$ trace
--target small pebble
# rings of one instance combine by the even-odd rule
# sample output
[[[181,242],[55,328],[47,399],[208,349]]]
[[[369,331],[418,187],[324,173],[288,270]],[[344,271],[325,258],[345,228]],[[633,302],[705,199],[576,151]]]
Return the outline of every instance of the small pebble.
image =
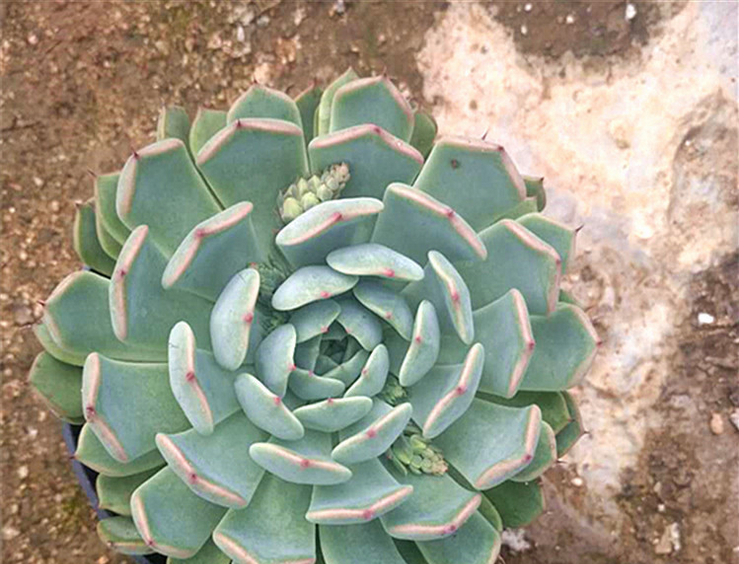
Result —
[[[731,422],[738,431],[739,431],[739,409],[735,409],[731,414],[729,418]]]
[[[18,476],[21,480],[27,478],[29,474],[29,470],[27,466],[23,465],[18,468],[17,472]]]
[[[524,9],[526,12],[530,12],[532,9],[532,5],[531,3],[527,3],[526,5],[525,3]]]
[[[522,35],[527,35],[528,31],[528,29],[526,25],[522,25],[520,29]]]
[[[701,325],[713,324],[715,321],[715,317],[712,315],[708,313],[704,312],[700,312],[698,315],[698,324]]]
[[[712,432],[716,435],[721,435],[724,431],[725,427],[724,426],[724,421],[722,417],[719,413],[713,413],[710,420],[710,428]]]
[[[631,3],[627,3],[625,10],[625,18],[628,22],[629,21],[635,18],[637,14],[637,11],[635,5]]]
[[[584,480],[580,477],[576,477],[571,480],[571,484],[576,487],[582,487],[584,484]]]
[[[570,25],[574,23],[575,19],[573,15],[572,14],[568,14],[565,20],[566,24]]]

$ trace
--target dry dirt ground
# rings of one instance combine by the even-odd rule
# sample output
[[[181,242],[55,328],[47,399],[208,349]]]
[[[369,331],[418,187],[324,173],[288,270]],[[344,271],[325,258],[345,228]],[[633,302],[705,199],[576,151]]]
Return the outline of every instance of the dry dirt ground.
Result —
[[[32,395],[25,376],[39,347],[28,328],[42,315],[38,300],[47,296],[57,281],[79,265],[71,249],[70,231],[75,202],[93,195],[88,171],[105,172],[121,166],[131,149],[151,141],[156,113],[163,103],[215,107],[226,106],[255,79],[282,89],[301,90],[314,78],[324,82],[350,64],[363,74],[386,70],[415,101],[434,111],[444,109],[433,72],[422,72],[417,60],[431,30],[459,5],[437,2],[297,2],[261,0],[253,2],[4,2],[0,7],[3,34],[0,38],[2,227],[0,301],[2,340],[2,436],[0,444],[2,471],[2,562],[60,564],[128,562],[106,550],[95,537],[93,515],[70,470],[58,423]],[[738,409],[739,273],[736,254],[723,254],[680,279],[682,303],[671,320],[671,345],[662,353],[671,377],[660,382],[650,409],[655,413],[635,462],[619,473],[619,489],[611,499],[617,515],[602,519],[590,509],[602,493],[580,480],[575,464],[566,460],[546,476],[550,510],[521,537],[523,551],[503,550],[506,563],[723,564],[739,560],[737,480],[739,433],[728,417]],[[683,9],[683,4],[636,3],[636,17],[626,18],[624,1],[586,2],[491,2],[481,6],[511,39],[516,53],[564,76],[574,63],[606,72],[623,61],[638,61],[647,47]],[[737,209],[735,113],[727,118],[689,133],[687,146],[676,158],[679,171],[700,169],[705,135],[721,155],[726,195],[719,205]],[[604,272],[616,276],[622,257],[593,252],[581,259],[573,276],[585,290],[589,309],[609,347],[608,311],[625,306],[603,289]],[[666,282],[644,268],[645,292]],[[699,323],[699,313],[713,316],[713,323]],[[471,112],[485,100],[469,100]]]

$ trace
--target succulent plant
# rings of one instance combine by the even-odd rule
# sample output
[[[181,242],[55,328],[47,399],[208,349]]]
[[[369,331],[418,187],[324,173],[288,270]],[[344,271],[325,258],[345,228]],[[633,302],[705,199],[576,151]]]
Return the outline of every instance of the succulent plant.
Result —
[[[45,303],[45,314],[35,331],[44,348],[31,369],[31,383],[60,418],[82,426],[75,458],[100,473],[96,486],[101,506],[119,514],[99,522],[99,536],[117,551],[132,554],[162,553],[173,563],[467,564],[495,562],[502,528],[526,525],[543,509],[539,478],[583,433],[579,413],[567,389],[579,384],[593,360],[599,341],[585,314],[559,284],[574,253],[575,231],[540,214],[546,202],[541,179],[521,177],[503,148],[484,139],[436,137],[435,121],[410,105],[386,76],[360,78],[350,69],[323,91],[314,86],[294,99],[256,83],[226,111],[201,110],[191,124],[183,108],[165,108],[160,115],[156,142],[133,153],[120,173],[97,176],[94,199],[78,207],[73,244],[86,268],[63,279]]]

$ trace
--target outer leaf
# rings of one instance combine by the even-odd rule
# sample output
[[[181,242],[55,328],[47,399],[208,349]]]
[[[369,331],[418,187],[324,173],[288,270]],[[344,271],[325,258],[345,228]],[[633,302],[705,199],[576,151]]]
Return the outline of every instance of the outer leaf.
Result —
[[[162,285],[165,289],[176,288],[188,291],[214,302],[234,275],[251,263],[261,262],[264,257],[258,246],[258,240],[251,219],[252,205],[246,201],[231,207],[198,224],[182,241],[168,262],[162,277]]]
[[[519,409],[496,405],[475,399],[464,415],[436,439],[435,443],[442,451],[446,459],[477,489],[488,489],[514,475],[530,464],[533,458],[540,432],[541,412],[537,406]],[[467,447],[471,444],[476,444],[477,448],[473,450]],[[496,429],[496,434],[490,433],[490,429]]]
[[[414,118],[412,109],[404,97],[391,81],[385,76],[377,76],[352,81],[340,87],[335,93],[331,111],[330,131],[333,132],[364,124],[373,124],[406,142],[410,140],[413,128]]]
[[[365,564],[406,564],[406,560],[401,555],[391,539],[383,530],[380,524],[376,520],[362,525],[332,526],[320,526],[321,547],[326,564],[346,564],[358,562]]]
[[[147,225],[151,231],[152,239],[160,250],[168,257],[173,253],[181,241],[195,225],[220,211],[220,207],[199,174],[183,142],[178,139],[169,138],[150,145],[134,153],[128,160],[120,174],[117,190],[116,208],[119,217],[131,230],[142,225]]]
[[[455,265],[470,290],[473,309],[478,309],[499,298],[513,288],[518,289],[525,299],[530,315],[544,315],[553,311],[557,300],[561,270],[561,262],[558,254],[554,249],[516,222],[509,220],[503,220],[484,230],[480,235],[488,253],[487,259],[483,261],[467,262]]]
[[[568,452],[585,432],[580,412],[571,395],[563,391],[562,395],[566,403],[571,420],[565,427],[558,432],[556,436],[557,446],[557,456],[561,458]]]
[[[431,151],[435,140],[438,129],[437,124],[432,115],[426,113],[422,111],[416,111],[414,115],[414,125],[410,144],[416,148],[426,159]]]
[[[46,301],[43,320],[43,324],[57,349],[49,351],[57,355],[61,352],[64,356],[63,360],[68,362],[85,357],[92,352],[98,352],[112,358],[143,361],[166,360],[166,347],[146,347],[128,346],[118,340],[113,330],[108,297],[110,283],[108,279],[88,271],[80,271],[69,275],[58,285]],[[43,330],[36,332],[41,335]]]
[[[575,256],[575,242],[577,230],[571,228],[552,219],[537,213],[532,213],[520,217],[517,221],[537,236],[555,249],[561,258],[562,264],[562,274],[566,273],[571,258]]]
[[[130,518],[123,516],[118,517],[109,517],[98,522],[97,529],[98,535],[103,542],[112,549],[123,554],[138,555],[152,554],[154,551],[145,542],[139,534],[133,522]]]
[[[455,535],[438,540],[419,542],[418,547],[429,564],[445,564],[449,562],[456,562],[462,554],[466,564],[493,564],[497,560],[501,546],[500,535],[484,517],[477,511]]]
[[[147,226],[143,225],[134,230],[124,246],[119,258],[108,290],[111,320],[116,336],[126,344],[144,349],[157,350],[166,346],[169,332],[177,322],[184,320],[188,322],[202,348],[211,349],[208,322],[212,304],[197,296],[173,289],[165,290],[160,283],[167,261],[153,243]]]
[[[246,118],[269,118],[293,123],[302,128],[302,119],[297,105],[288,95],[280,91],[269,88],[259,84],[254,84],[235,101],[228,113],[227,120],[229,124],[239,119]]]
[[[191,492],[186,484],[178,478],[170,468],[166,467],[134,491],[131,501],[132,516],[137,529],[148,546],[165,555],[182,559],[194,556],[207,542],[213,530],[226,512],[225,508],[212,504]]]
[[[386,187],[392,182],[412,182],[420,170],[424,160],[420,153],[410,145],[375,125],[367,124],[353,127],[315,138],[308,146],[312,172],[317,173],[336,163],[348,163],[351,176],[342,192],[342,197],[351,198],[361,196],[381,198]]]
[[[178,432],[188,427],[188,422],[170,389],[166,364],[127,363],[108,359],[94,352],[87,359],[83,372],[82,397],[85,419],[108,451],[119,462],[131,461],[156,448],[154,439],[157,432]],[[137,398],[130,402],[121,402],[120,398]]]
[[[227,125],[227,116],[226,112],[204,108],[199,108],[189,133],[189,147],[192,154],[197,155],[202,147],[220,130]]]
[[[318,120],[315,135],[323,135],[329,132],[331,116],[331,111],[334,97],[339,88],[346,84],[359,78],[355,71],[351,67],[336,79],[327,87],[322,96],[320,102],[317,112]]]
[[[413,495],[403,504],[381,518],[384,527],[388,534],[398,539],[414,540],[418,541],[438,539],[455,534],[476,511],[481,501],[481,494],[465,490],[446,474],[440,476],[420,475],[409,473],[403,477],[399,477],[400,482],[413,487]]]
[[[122,477],[134,475],[145,471],[163,466],[165,462],[160,453],[155,449],[137,458],[125,463],[120,462],[111,456],[89,425],[84,424],[78,438],[76,453],[72,457],[102,475],[114,477]]]
[[[551,427],[546,422],[542,421],[539,439],[532,462],[522,471],[511,478],[512,481],[521,482],[527,482],[535,479],[539,477],[555,463],[557,459],[557,446],[554,432]]]
[[[310,502],[311,488],[283,481],[268,473],[263,479],[251,503],[244,510],[230,510],[214,532],[213,539],[219,548],[238,563],[259,564],[310,564],[315,562],[315,526],[303,518]]]
[[[97,219],[99,218],[104,228],[118,243],[122,245],[130,234],[130,229],[122,222],[117,213],[116,209],[117,189],[119,178],[119,173],[99,175],[95,179],[94,190],[95,210]]]
[[[302,92],[296,97],[295,102],[300,112],[301,120],[306,143],[309,143],[317,133],[314,127],[315,118],[321,98],[323,90],[314,83],[311,87]]]
[[[495,217],[518,204],[526,195],[526,188],[523,179],[503,147],[482,140],[458,137],[444,137],[436,142],[427,162],[413,186],[455,209],[477,232],[491,225]]]
[[[522,483],[507,481],[483,493],[491,501],[499,512],[506,528],[517,528],[530,524],[543,510],[545,505],[540,485],[535,481]]]
[[[546,205],[546,193],[544,189],[544,178],[540,177],[524,176],[527,197],[535,197],[537,204],[537,211],[542,211]]]
[[[555,434],[564,429],[573,419],[568,408],[568,404],[565,398],[567,392],[533,392],[521,391],[511,398],[507,399],[497,396],[484,393],[478,393],[478,398],[482,399],[503,405],[514,407],[524,407],[534,404],[538,405],[542,413],[542,420],[551,426]]]
[[[585,313],[577,307],[567,304],[560,304],[554,312],[547,317],[533,316],[531,320],[533,335],[537,344],[521,385],[521,390],[559,391],[576,385],[582,380],[592,364],[600,341]]]
[[[197,157],[197,163],[213,190],[224,205],[229,206],[242,201],[250,201],[254,206],[254,216],[252,220],[259,238],[260,248],[266,251],[271,248],[275,231],[280,227],[280,220],[276,210],[278,194],[298,178],[307,176],[308,167],[302,131],[297,125],[285,121],[270,119],[238,119],[214,135],[200,150]]]
[[[166,564],[231,564],[231,558],[221,551],[212,540],[209,540],[199,552],[193,557],[186,559],[168,558]]]
[[[158,468],[145,471],[141,473],[123,477],[115,477],[102,475],[97,478],[95,483],[95,487],[98,498],[98,508],[113,512],[122,515],[131,516],[130,502],[131,494],[142,484],[156,473],[158,472]]]
[[[156,437],[157,447],[167,461],[170,469],[197,495],[215,504],[227,507],[242,508],[248,505],[264,473],[263,469],[248,456],[248,446],[267,439],[267,434],[249,422],[245,415],[239,412],[219,423],[212,436],[204,437],[192,429],[178,434],[170,435],[159,433]]]
[[[82,385],[82,370],[78,367],[61,362],[48,353],[42,352],[35,359],[29,372],[29,382],[44,402],[57,417],[69,422],[79,424],[84,420],[80,392]]]
[[[190,125],[190,121],[186,111],[182,106],[166,106],[161,109],[158,120],[156,134],[158,142],[170,138],[176,138],[187,144],[189,135]]]
[[[378,218],[372,238],[372,242],[387,246],[419,263],[425,263],[429,250],[437,250],[451,260],[473,260],[487,257],[486,247],[471,227],[453,210],[430,196],[398,182],[388,185],[383,198],[384,208]]]
[[[53,357],[61,362],[75,366],[83,367],[86,356],[63,348],[54,341],[48,329],[43,321],[34,325],[33,328],[34,335],[48,353]]]
[[[112,272],[115,264],[114,260],[108,255],[102,247],[96,231],[96,216],[92,202],[88,203],[77,207],[74,223],[73,232],[73,247],[81,261],[96,271],[109,276]]]

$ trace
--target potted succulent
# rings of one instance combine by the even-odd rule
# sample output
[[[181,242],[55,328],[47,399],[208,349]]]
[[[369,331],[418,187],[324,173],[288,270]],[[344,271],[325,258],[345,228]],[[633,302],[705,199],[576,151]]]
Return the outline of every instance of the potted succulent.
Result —
[[[182,107],[163,109],[155,143],[134,152],[120,172],[96,177],[94,199],[77,208],[73,244],[86,268],[65,278],[48,298],[36,335],[45,348],[32,366],[30,381],[58,416],[69,423],[66,432],[84,483],[94,483],[101,518],[98,535],[115,550],[157,562],[202,564],[241,563],[490,563],[498,557],[501,528],[526,525],[543,509],[539,477],[580,437],[583,425],[568,389],[582,380],[597,350],[598,338],[584,313],[559,284],[574,253],[575,231],[540,214],[546,202],[542,179],[521,176],[503,148],[484,139],[437,137],[433,118],[413,109],[386,76],[360,78],[350,69],[322,91],[315,85],[294,99],[256,83],[226,111],[200,110],[192,123]]]

